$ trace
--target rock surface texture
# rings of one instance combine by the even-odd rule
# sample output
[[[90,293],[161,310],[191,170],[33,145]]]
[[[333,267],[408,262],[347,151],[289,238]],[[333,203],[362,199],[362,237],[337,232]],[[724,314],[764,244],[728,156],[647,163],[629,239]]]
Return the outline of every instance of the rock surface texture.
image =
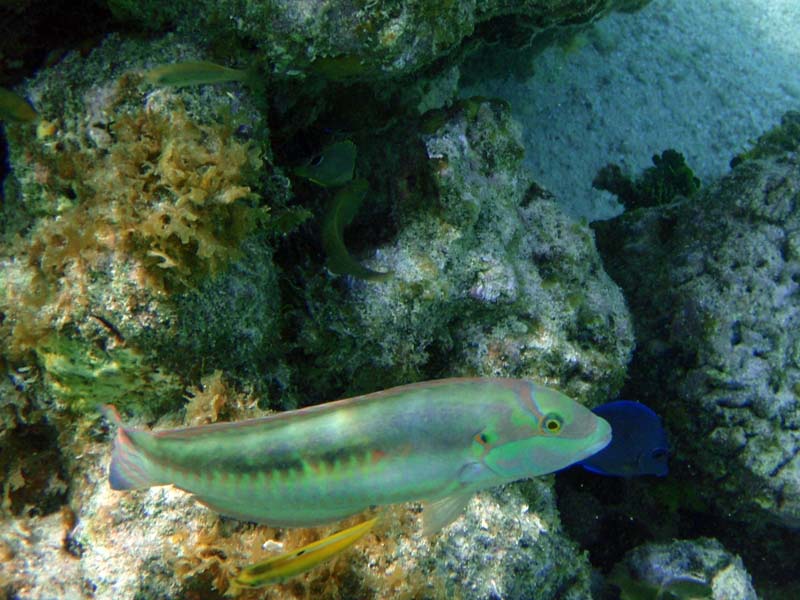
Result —
[[[698,485],[698,489],[721,508],[744,520],[768,519],[793,528],[800,525],[800,289],[800,164],[795,147],[772,146],[772,150],[742,157],[732,172],[693,200],[653,209],[642,209],[596,225],[598,243],[610,274],[624,289],[634,314],[638,343],[631,387],[667,417],[668,426],[678,441],[675,448],[676,458],[714,483],[714,487]]]
[[[413,378],[434,379],[448,373],[529,377],[558,388],[571,396],[598,404],[620,387],[633,344],[629,315],[620,291],[604,272],[590,230],[564,216],[554,200],[532,182],[521,165],[522,153],[517,126],[502,103],[477,100],[455,107],[435,131],[418,136],[424,148],[417,180],[431,182],[405,191],[394,211],[399,230],[392,242],[374,249],[364,263],[376,270],[393,272],[393,276],[379,285],[355,281],[344,294],[331,295],[329,290],[308,290],[311,318],[305,320],[299,337],[314,360],[314,370],[353,382],[365,376],[383,377],[381,388]],[[386,169],[388,179],[397,180],[401,165],[392,163]],[[360,338],[343,334],[358,331]]]
[[[431,2],[383,0],[368,2],[297,0],[266,1],[262,0],[182,1],[166,4],[157,0],[134,2],[127,0],[109,0],[108,5],[115,16],[152,28],[175,27],[198,38],[229,45],[234,39],[250,48],[254,47],[275,74],[291,78],[322,77],[333,80],[375,80],[411,74],[453,51],[483,23],[497,17],[515,20],[533,35],[560,24],[586,22],[603,14],[618,5],[643,4],[638,2],[603,0],[527,0],[521,3],[503,0],[454,2]]]
[[[620,388],[633,347],[632,322],[619,287],[604,273],[590,228],[570,221],[523,169],[520,133],[506,104],[481,98],[456,101],[461,63],[478,46],[508,41],[535,50],[614,9],[641,5],[641,0],[416,1],[272,0],[108,0],[100,34],[79,50],[56,52],[17,90],[31,118],[4,124],[6,155],[0,225],[0,598],[221,599],[239,569],[354,524],[362,516],[316,529],[276,529],[222,517],[171,486],[124,492],[109,489],[108,472],[113,434],[97,406],[113,403],[132,426],[163,428],[248,418],[428,379],[481,375],[527,378],[558,388],[581,403],[597,405]],[[380,524],[354,548],[329,563],[284,584],[242,593],[240,598],[388,599],[392,598],[581,600],[589,596],[590,566],[587,556],[563,532],[550,477],[478,493],[458,520],[436,537],[421,536],[419,503],[380,509]],[[366,201],[336,232],[335,242],[360,264],[392,274],[374,281],[331,263],[329,217],[340,186],[358,183]],[[302,176],[336,143],[352,149],[353,160],[330,180]],[[108,31],[125,20],[124,34]]]
[[[604,272],[589,228],[571,222],[523,170],[518,130],[503,103],[472,99],[439,113],[434,126],[423,127],[417,114],[404,125],[403,138],[360,132],[358,176],[367,178],[379,201],[367,210],[372,230],[390,222],[380,243],[353,244],[360,262],[394,274],[380,284],[331,274],[311,251],[320,236],[313,227],[292,231],[293,239],[280,248],[285,231],[271,226],[297,181],[286,178],[293,165],[276,165],[263,102],[244,85],[153,88],[140,72],[158,63],[205,56],[198,48],[172,35],[157,41],[109,39],[85,58],[73,53],[58,67],[40,72],[28,86],[42,116],[41,125],[9,128],[11,173],[6,180],[0,259],[1,356],[9,376],[0,381],[0,441],[15,452],[3,455],[0,591],[31,599],[63,597],[105,599],[218,597],[239,568],[265,557],[275,544],[294,549],[339,526],[316,532],[280,531],[222,518],[171,487],[118,493],[108,487],[109,433],[95,407],[111,401],[136,424],[184,425],[261,415],[259,387],[269,369],[280,369],[295,389],[276,393],[285,408],[292,391],[306,404],[336,399],[343,388],[363,392],[435,377],[487,375],[525,377],[558,387],[581,402],[597,404],[620,387],[633,345],[631,322],[620,290]],[[434,539],[420,536],[418,505],[398,507],[364,545],[308,576],[248,597],[381,598],[586,598],[590,563],[562,532],[550,479],[480,493],[459,522]],[[315,189],[304,198],[312,209],[325,205],[326,192]],[[411,172],[404,171],[402,157],[413,155]]]
[[[629,552],[621,563],[614,568],[612,579],[624,593],[623,597],[652,597],[648,593],[662,594],[654,597],[667,597],[688,598],[701,597],[716,600],[754,600],[758,598],[740,558],[730,553],[716,539],[700,538],[695,540],[675,540],[666,544],[645,544]]]

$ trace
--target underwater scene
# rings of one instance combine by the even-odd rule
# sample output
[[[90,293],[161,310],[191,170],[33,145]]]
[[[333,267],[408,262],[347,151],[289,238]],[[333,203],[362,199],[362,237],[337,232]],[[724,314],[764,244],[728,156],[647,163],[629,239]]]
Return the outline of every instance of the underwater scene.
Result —
[[[800,5],[796,0],[147,0],[0,0],[0,600],[798,600],[800,593]]]

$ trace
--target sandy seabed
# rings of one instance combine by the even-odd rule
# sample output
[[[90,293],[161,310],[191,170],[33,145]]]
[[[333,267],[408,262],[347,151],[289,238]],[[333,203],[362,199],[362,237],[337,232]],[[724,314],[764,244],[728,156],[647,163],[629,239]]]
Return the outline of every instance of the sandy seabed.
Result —
[[[478,95],[503,97],[510,102],[515,116],[522,124],[527,164],[536,180],[551,190],[572,217],[598,221],[618,214],[622,209],[611,194],[592,189],[591,182],[599,168],[613,161],[634,174],[651,165],[651,156],[668,148],[677,148],[704,183],[725,174],[731,157],[777,123],[786,110],[800,110],[800,3],[796,0],[710,0],[702,3],[683,0],[656,0],[635,14],[612,14],[582,34],[585,45],[567,52],[559,47],[550,48],[535,60],[535,73],[523,82],[510,76],[493,78],[461,90],[463,96]]]

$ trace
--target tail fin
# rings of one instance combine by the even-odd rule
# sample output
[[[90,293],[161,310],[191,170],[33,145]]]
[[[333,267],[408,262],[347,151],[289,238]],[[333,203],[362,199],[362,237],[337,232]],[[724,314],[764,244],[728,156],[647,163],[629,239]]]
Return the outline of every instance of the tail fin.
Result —
[[[157,479],[156,475],[158,468],[143,449],[137,447],[135,438],[151,434],[145,431],[130,431],[124,427],[119,413],[113,405],[104,405],[100,409],[104,416],[118,427],[117,434],[114,443],[111,463],[109,469],[109,484],[113,490],[126,490],[147,488],[156,485],[162,485],[166,483]]]

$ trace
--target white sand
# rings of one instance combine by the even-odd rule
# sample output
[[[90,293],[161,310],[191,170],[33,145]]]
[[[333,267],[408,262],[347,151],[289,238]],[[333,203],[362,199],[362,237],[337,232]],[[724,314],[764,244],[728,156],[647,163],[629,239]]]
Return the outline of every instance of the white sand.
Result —
[[[696,173],[705,183],[726,173],[730,158],[764,131],[776,124],[787,109],[800,109],[800,0],[655,0],[642,11],[632,14],[615,14],[599,22],[586,34],[587,44],[575,53],[552,47],[535,60],[535,74],[523,83],[506,76],[485,80],[478,86],[462,89],[462,95],[498,96],[508,100],[517,119],[523,124],[526,161],[536,180],[556,194],[569,214],[593,220],[611,217],[622,209],[612,195],[592,189],[591,182],[599,168],[612,161],[635,173],[650,165],[651,155],[672,147],[682,152]]]

